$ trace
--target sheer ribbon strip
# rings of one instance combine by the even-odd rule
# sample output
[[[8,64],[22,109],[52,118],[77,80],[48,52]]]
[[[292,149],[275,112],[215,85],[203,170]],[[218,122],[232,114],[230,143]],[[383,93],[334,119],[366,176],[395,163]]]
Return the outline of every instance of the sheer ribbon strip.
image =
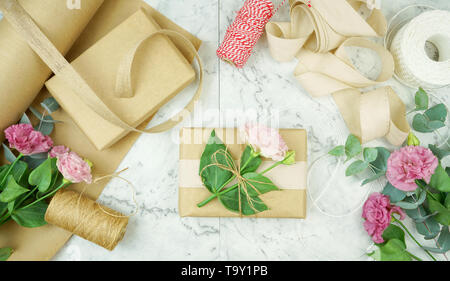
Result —
[[[333,1],[315,0],[311,1],[312,7],[308,7],[305,1],[291,0],[291,22],[287,23],[273,22],[268,24],[266,28],[271,54],[278,61],[288,61],[298,57],[299,63],[295,70],[294,75],[299,82],[312,97],[319,97],[332,95],[351,133],[359,137],[363,143],[385,136],[393,145],[401,145],[406,138],[410,130],[406,117],[406,110],[404,104],[390,87],[385,87],[366,93],[362,93],[357,89],[376,85],[387,81],[393,76],[395,65],[392,55],[385,48],[362,37],[384,36],[386,29],[386,21],[380,10],[373,10],[370,16],[365,21],[356,10],[366,1],[348,0],[339,0]],[[346,52],[346,47],[359,47],[373,50],[381,58],[382,70],[377,80],[368,79],[355,68]]]

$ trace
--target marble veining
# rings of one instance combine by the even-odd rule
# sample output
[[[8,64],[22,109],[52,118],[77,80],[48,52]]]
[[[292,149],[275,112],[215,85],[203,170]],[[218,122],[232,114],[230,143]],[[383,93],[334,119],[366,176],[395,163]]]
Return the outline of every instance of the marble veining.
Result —
[[[308,216],[306,220],[281,219],[180,218],[177,211],[178,197],[178,152],[177,136],[181,126],[210,127],[224,126],[231,127],[239,125],[242,120],[241,112],[253,111],[259,119],[263,119],[269,116],[277,116],[281,128],[304,128],[308,130],[308,155],[310,163],[323,155],[334,146],[344,142],[348,132],[344,122],[331,98],[312,99],[294,79],[293,74],[296,62],[280,63],[273,60],[269,53],[265,36],[258,43],[247,65],[242,69],[237,69],[219,60],[215,54],[216,50],[242,2],[237,0],[147,0],[148,3],[204,41],[199,53],[205,66],[205,83],[200,112],[204,116],[195,116],[171,131],[155,135],[145,135],[141,136],[118,169],[131,168],[122,175],[135,184],[139,209],[136,215],[131,217],[127,232],[123,240],[112,253],[78,237],[72,237],[53,260],[370,260],[365,254],[372,245],[362,226],[361,211],[357,210],[350,216],[342,218],[331,218],[318,211],[308,198]],[[360,187],[360,178],[344,178],[344,166],[336,178],[335,183],[317,204],[323,211],[342,215],[355,208],[368,192],[381,190],[383,183],[378,181],[369,186]],[[129,186],[119,180],[113,180],[105,189],[98,201],[126,213],[131,213],[135,208]],[[383,1],[382,9],[388,19],[403,7],[412,4],[423,3],[450,10],[450,3],[446,0],[397,0]],[[361,71],[370,77],[376,76],[379,71],[378,61],[373,59],[363,50],[350,50],[352,60]],[[185,104],[191,96],[193,87],[189,87],[160,111],[151,124],[156,124],[171,116]],[[322,184],[320,173],[331,173],[336,164],[332,158],[322,157],[312,173],[313,197],[319,195]],[[384,84],[392,86],[406,104],[409,110],[413,108],[415,92],[393,79]],[[434,91],[432,101],[450,103],[449,88]],[[288,20],[288,8],[284,5],[275,16],[275,20]],[[422,251],[407,238],[410,251],[426,259]],[[371,146],[383,145],[390,147],[385,140],[377,140],[367,144]],[[426,136],[429,143],[438,140],[439,136]],[[422,241],[426,245],[432,245],[432,241]]]

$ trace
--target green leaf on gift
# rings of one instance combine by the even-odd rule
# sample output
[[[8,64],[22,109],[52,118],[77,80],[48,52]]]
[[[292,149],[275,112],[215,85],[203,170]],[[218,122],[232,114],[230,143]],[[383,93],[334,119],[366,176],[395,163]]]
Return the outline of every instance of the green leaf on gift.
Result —
[[[433,218],[438,222],[442,224],[447,226],[450,225],[450,209],[447,208],[439,202],[428,196],[427,200],[429,208],[431,212],[435,212],[437,213]]]
[[[2,144],[4,151],[4,153],[6,160],[10,162],[11,163],[13,163],[16,159],[16,157],[10,149],[9,147],[4,144]]]
[[[436,145],[431,144],[430,143],[429,148],[438,159],[441,160],[446,157],[450,155],[450,150],[444,150],[437,147]]]
[[[212,193],[217,193],[222,186],[233,176],[233,173],[214,165],[216,164],[223,165],[229,167],[229,162],[234,160],[228,151],[226,147],[220,139],[216,135],[215,130],[213,130],[203,153],[201,157],[200,162],[199,174],[206,188]]]
[[[56,111],[60,108],[60,106],[56,100],[52,97],[48,97],[50,98],[45,99],[41,104],[42,107],[50,114]]]
[[[279,190],[279,188],[268,178],[264,176],[257,173],[248,173],[243,176],[243,178],[247,179],[246,186],[249,195],[252,196],[257,196],[260,194],[264,194],[271,191]],[[254,190],[257,189],[258,191]]]
[[[0,195],[0,202],[8,203],[12,201],[13,201],[21,195],[28,192],[29,191],[28,189],[21,186],[15,181],[13,176],[9,175],[7,180],[7,184],[5,188]]]
[[[375,251],[368,255],[379,261],[411,261],[412,259],[410,255],[406,250],[405,243],[398,239],[391,239],[385,244],[381,246]]]
[[[441,165],[438,165],[438,166],[435,171],[431,178],[430,184],[429,185],[433,188],[438,190],[442,192],[450,192],[450,177],[445,170]]]
[[[429,99],[428,95],[424,89],[420,88],[419,89],[415,95],[415,102],[416,106],[415,111],[419,111],[428,109],[429,103]]]
[[[13,251],[13,249],[11,248],[1,248],[0,251],[0,261],[7,261],[10,256],[12,255]]]
[[[41,165],[34,169],[30,174],[28,180],[29,184],[33,186],[38,186],[38,190],[41,192],[45,193],[50,187],[52,182],[52,176],[56,160],[56,158],[48,158],[48,159],[44,161]]]
[[[15,222],[21,226],[29,228],[33,228],[42,226],[47,224],[44,217],[48,206],[45,202],[39,200],[39,202],[29,207],[18,209],[12,212],[11,217]]]
[[[364,156],[364,161],[370,163],[376,160],[378,155],[378,150],[375,148],[364,148],[363,154]]]
[[[330,155],[338,157],[346,155],[345,154],[345,147],[343,145],[339,145],[341,146],[338,146],[334,148],[330,151],[329,152]]]
[[[245,164],[245,168],[240,171],[241,174],[243,174],[251,172],[255,172],[261,164],[262,160],[260,156],[254,157],[252,159],[253,148],[252,150],[251,146],[247,145],[241,157],[240,165],[241,169]],[[248,160],[251,159],[250,161]]]
[[[400,190],[396,188],[391,184],[388,181],[382,192],[382,194],[389,196],[391,203],[396,203],[402,201],[406,196],[406,192]]]
[[[424,115],[431,121],[436,121],[445,122],[445,121],[447,117],[447,110],[445,105],[441,103],[434,106],[426,111],[425,111]]]
[[[355,136],[353,135],[349,135],[349,136],[347,139],[345,146],[345,153],[347,156],[347,161],[354,157],[358,155],[362,152],[362,148],[360,140]]]
[[[361,173],[369,167],[369,163],[366,162],[361,160],[357,160],[350,165],[348,167],[346,170],[346,176],[350,176]]]

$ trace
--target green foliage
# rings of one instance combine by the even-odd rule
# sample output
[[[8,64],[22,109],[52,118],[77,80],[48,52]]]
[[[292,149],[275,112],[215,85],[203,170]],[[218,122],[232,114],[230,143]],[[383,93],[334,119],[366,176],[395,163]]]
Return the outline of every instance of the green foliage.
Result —
[[[11,248],[1,248],[0,251],[0,261],[7,261],[10,256],[12,255],[13,251],[13,249]]]
[[[358,155],[362,152],[362,148],[360,140],[355,136],[353,135],[349,135],[349,136],[347,139],[345,146],[345,153],[347,157],[347,161]]]
[[[426,110],[424,114],[419,113],[414,116],[412,125],[414,129],[419,132],[426,133],[434,132],[436,130],[440,128],[445,127],[445,121],[447,117],[447,110],[444,104],[439,104],[427,110]]]
[[[17,198],[21,195],[28,192],[29,191],[28,189],[23,187],[18,184],[17,183],[12,175],[9,175],[7,179],[7,183],[5,188],[0,195],[0,202],[7,203],[14,201]]]
[[[434,174],[432,175],[431,180],[429,185],[433,188],[442,192],[450,192],[450,177],[445,170],[440,164],[436,169]]]
[[[237,175],[228,170],[234,165],[234,161],[223,142],[218,138],[213,130],[200,160],[200,164],[199,173],[205,186],[213,195],[205,201],[197,205],[201,207],[216,197],[227,210],[245,215],[253,215],[268,210],[268,206],[262,201],[259,195],[272,191],[279,190],[270,179],[261,174],[256,172],[262,162],[260,155],[253,150],[251,146],[247,146],[243,152],[240,159],[240,171],[236,171],[241,178],[240,185],[227,186]],[[284,160],[273,165],[270,169],[280,164],[290,165],[292,161],[292,158],[296,156],[294,151],[288,153]]]
[[[429,98],[427,93],[426,92],[423,88],[419,88],[415,95],[415,102],[416,106],[415,111],[422,111],[428,109],[429,105]]]
[[[40,200],[39,202],[31,206],[15,210],[12,212],[11,217],[15,222],[21,226],[29,228],[33,228],[42,226],[48,224],[45,220],[45,214],[48,207],[48,204]]]
[[[378,249],[368,255],[375,259],[379,261],[411,261],[412,259],[410,254],[406,250],[405,238],[405,234],[403,230],[399,227],[395,225],[390,224],[383,233],[382,236],[385,242],[381,244],[376,244]]]
[[[401,201],[407,196],[405,192],[398,189],[393,186],[388,182],[384,188],[382,192],[382,194],[389,196],[390,198],[391,203],[396,203]]]
[[[450,155],[450,150],[446,150],[438,148],[436,145],[431,144],[430,143],[429,148],[438,159],[441,160],[446,157]]]

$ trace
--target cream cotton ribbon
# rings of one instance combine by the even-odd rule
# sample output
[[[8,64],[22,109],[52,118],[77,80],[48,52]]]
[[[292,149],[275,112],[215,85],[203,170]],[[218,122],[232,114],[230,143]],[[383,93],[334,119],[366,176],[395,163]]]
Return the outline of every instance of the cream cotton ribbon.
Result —
[[[133,90],[131,84],[132,66],[135,55],[141,45],[146,41],[158,35],[165,35],[183,40],[187,48],[194,56],[197,59],[199,67],[199,78],[198,87],[193,97],[184,109],[169,120],[161,124],[148,129],[143,130],[132,127],[115,114],[97,95],[81,76],[63,56],[39,28],[30,16],[16,0],[0,0],[0,9],[3,13],[5,18],[47,65],[52,70],[54,74],[62,78],[89,107],[100,116],[109,122],[128,131],[132,131],[142,133],[156,133],[165,131],[172,128],[182,121],[186,110],[192,112],[195,103],[199,98],[201,94],[203,82],[203,66],[195,48],[189,40],[179,33],[171,30],[161,30],[148,35],[148,37],[137,44],[127,55],[123,60],[117,72],[116,89],[116,97],[124,98],[133,96]]]
[[[350,0],[310,0],[312,8],[307,6],[307,1],[297,0],[291,0],[291,22],[271,22],[266,27],[270,51],[273,57],[279,61],[289,61],[295,58],[299,58],[299,63],[294,73],[295,77],[312,97],[318,97],[332,95],[351,133],[359,137],[363,143],[384,136],[394,145],[402,145],[410,130],[406,117],[406,107],[390,87],[383,87],[367,93],[362,93],[356,89],[375,85],[387,81],[393,76],[395,64],[392,56],[385,48],[361,37],[376,37],[383,36],[386,32],[386,21],[380,10],[373,10],[370,16],[365,20],[358,14],[357,10],[366,1]],[[353,65],[344,48],[352,46],[370,49],[377,53],[381,59],[382,65],[382,72],[376,80],[369,79],[362,75]]]

